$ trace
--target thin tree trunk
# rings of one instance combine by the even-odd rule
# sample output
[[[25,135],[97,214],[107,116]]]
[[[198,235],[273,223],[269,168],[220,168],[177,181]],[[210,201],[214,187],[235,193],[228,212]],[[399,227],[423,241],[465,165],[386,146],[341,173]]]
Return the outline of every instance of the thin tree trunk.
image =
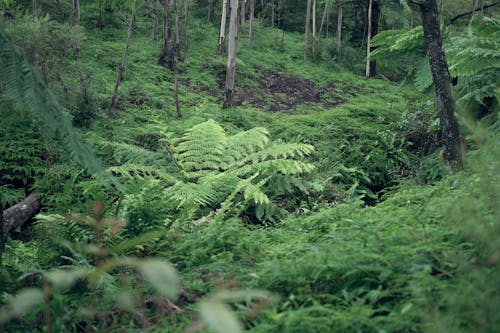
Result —
[[[254,18],[255,4],[255,0],[250,0],[249,19],[249,28],[248,43],[248,47],[249,49],[253,48],[253,32]]]
[[[342,1],[338,0],[338,7],[337,26],[337,54],[339,58],[341,54],[342,42],[342,30],[343,16],[343,12]]]
[[[307,0],[306,15],[305,32],[305,36],[304,55],[304,60],[306,60],[308,56],[309,42],[310,27],[311,11],[311,0]]]
[[[323,28],[324,26],[327,15],[328,9],[328,1],[326,1],[325,4],[324,8],[321,22],[320,27],[318,32],[319,40],[319,49],[321,49],[321,45]]]
[[[440,27],[444,27],[444,0],[441,0],[440,5],[439,15],[439,19]]]
[[[190,45],[189,34],[189,0],[184,0],[184,51],[184,61],[187,62],[189,58],[189,49]]]
[[[373,3],[372,9],[371,22],[371,39],[378,34],[378,30],[380,13],[380,6],[379,2],[375,0]],[[375,60],[370,60],[370,75],[372,76],[376,76],[377,74],[377,64]],[[375,49],[375,47],[370,46],[370,55]]]
[[[80,29],[80,23],[81,19],[80,10],[80,0],[73,0],[74,4],[75,12],[75,26],[79,28],[77,29]],[[79,31],[77,36],[76,45],[76,58],[79,59],[80,59],[81,54],[80,35],[80,31]]]
[[[368,16],[367,23],[368,21],[367,38],[367,42],[366,55],[367,53],[366,60],[366,64],[365,77],[368,78],[370,77],[370,59],[371,51],[370,47],[371,39],[371,33],[372,15],[372,11],[373,1],[369,0],[368,9]]]
[[[473,0],[472,15],[471,22],[474,19],[476,10],[477,10],[478,2],[478,0]]]
[[[32,0],[32,12],[33,18],[36,18],[38,15],[38,11],[37,0]]]
[[[226,24],[227,10],[227,6],[228,0],[223,0],[222,7],[220,30],[218,44],[218,53],[222,55],[225,51],[225,34]]]
[[[275,7],[275,0],[271,0],[271,11],[272,9],[271,16],[271,29],[275,28],[274,27],[275,22],[276,18]]]
[[[161,65],[166,67],[171,68],[171,64],[169,64],[171,56],[170,54],[169,37],[169,24],[168,1],[170,0],[163,0],[163,44],[162,49],[158,62]]]
[[[131,15],[128,28],[126,42],[121,64],[115,84],[114,90],[112,95],[110,104],[109,104],[107,112],[108,112],[108,117],[111,117],[114,106],[115,107],[117,96],[119,86],[126,68],[126,61],[132,33],[135,19],[135,0],[134,1],[134,10]]]
[[[213,4],[212,1],[209,1],[208,6],[207,18],[207,22],[211,22],[211,17]]]
[[[316,57],[316,0],[312,0],[312,51],[313,57]]]
[[[238,24],[238,0],[231,0],[230,13],[229,33],[228,50],[228,56],[226,76],[225,87],[225,93],[224,108],[233,107],[233,98],[235,86],[236,55],[237,42]]]
[[[245,26],[246,22],[245,23],[246,5],[246,0],[241,0],[240,17],[240,23],[241,33],[244,33]]]
[[[179,73],[178,66],[180,43],[179,19],[178,0],[172,0],[175,8],[175,42],[173,56],[173,65],[174,83],[175,101],[177,116],[178,120],[182,118],[182,114],[179,101],[178,84],[178,77]]]
[[[285,8],[286,0],[283,0],[282,3],[282,9],[283,7],[282,14],[283,18],[282,31],[282,35],[280,45],[280,47],[283,51],[284,46],[285,34],[286,27],[286,23]]]
[[[436,0],[423,0],[419,2],[424,33],[424,38],[426,50],[429,61],[436,93],[438,110],[439,114],[443,145],[443,157],[445,162],[452,170],[456,171],[462,168],[462,153],[460,149],[460,136],[458,123],[455,117],[454,112],[455,108],[452,96],[451,84],[451,80],[445,53],[443,49],[438,17]]]

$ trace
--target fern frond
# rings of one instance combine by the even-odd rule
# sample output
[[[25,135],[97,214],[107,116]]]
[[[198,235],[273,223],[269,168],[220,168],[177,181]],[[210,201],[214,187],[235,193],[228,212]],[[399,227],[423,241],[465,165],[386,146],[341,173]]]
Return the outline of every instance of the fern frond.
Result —
[[[85,142],[79,130],[72,126],[72,118],[59,104],[51,91],[45,84],[40,72],[28,63],[22,53],[15,46],[3,28],[0,21],[0,84],[2,88],[2,98],[12,100],[15,104],[17,110],[21,112],[27,112],[41,124],[42,128],[41,133],[51,136],[57,135],[62,142],[66,145],[73,160],[86,167],[89,173],[102,175],[104,170],[100,161]]]

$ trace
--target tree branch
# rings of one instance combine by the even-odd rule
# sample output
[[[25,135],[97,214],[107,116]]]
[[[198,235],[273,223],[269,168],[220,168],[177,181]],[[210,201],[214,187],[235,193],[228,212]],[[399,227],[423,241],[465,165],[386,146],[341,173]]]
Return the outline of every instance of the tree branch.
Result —
[[[0,259],[2,254],[6,239],[10,231],[21,228],[26,223],[40,210],[41,204],[36,191],[35,191],[30,194],[21,202],[9,208],[2,212],[2,207],[0,203]]]
[[[485,5],[483,6],[458,15],[449,20],[448,25],[450,25],[452,24],[459,19],[466,16],[470,15],[474,13],[482,10],[485,9],[496,6],[496,5],[500,4],[498,1],[487,5]]]

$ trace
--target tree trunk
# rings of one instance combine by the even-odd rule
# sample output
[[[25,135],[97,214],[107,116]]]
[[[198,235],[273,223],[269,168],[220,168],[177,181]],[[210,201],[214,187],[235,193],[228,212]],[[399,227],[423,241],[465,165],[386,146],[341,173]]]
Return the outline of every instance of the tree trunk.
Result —
[[[80,28],[81,15],[80,14],[80,0],[73,0],[75,11],[75,26],[79,28]],[[77,36],[76,45],[76,58],[79,59],[80,59],[81,54],[80,49],[81,48],[80,43],[80,31]]]
[[[275,22],[276,18],[275,7],[275,0],[271,0],[271,29],[275,28],[274,27]]]
[[[218,44],[218,53],[222,55],[225,51],[225,34],[226,24],[227,10],[227,6],[228,0],[223,0],[222,9],[221,20],[219,37]]]
[[[158,63],[159,64],[168,68],[172,68],[171,64],[169,63],[171,58],[171,52],[169,44],[169,25],[168,0],[163,0],[163,44]]]
[[[38,15],[38,11],[37,0],[32,0],[32,12],[33,18],[36,18]]]
[[[108,108],[108,117],[111,117],[114,106],[115,107],[117,96],[119,86],[126,68],[126,61],[132,33],[135,19],[135,0],[134,1],[134,9],[131,15],[128,28],[126,42],[121,64],[115,84],[114,90],[112,96],[111,101]]]
[[[208,4],[207,17],[207,22],[211,23],[211,17],[213,5],[213,2],[211,1],[210,0]]]
[[[189,36],[189,0],[183,0],[185,1],[184,6],[184,61],[187,62],[189,58],[189,49],[190,45]]]
[[[224,108],[233,107],[233,98],[235,86],[236,55],[237,42],[238,20],[238,0],[231,0],[230,13],[229,33],[228,50],[228,55],[226,76],[225,87],[225,93]]]
[[[419,2],[422,20],[426,50],[429,61],[436,93],[438,110],[439,114],[443,145],[443,157],[445,162],[452,170],[456,171],[462,168],[462,159],[460,147],[460,136],[458,123],[454,114],[454,102],[452,97],[451,82],[448,66],[442,42],[438,17],[436,0],[424,0]]]
[[[371,71],[370,63],[371,47],[370,49],[371,37],[372,17],[372,13],[373,1],[369,0],[368,9],[368,16],[367,23],[368,21],[367,38],[367,42],[366,55],[367,53],[366,60],[366,64],[365,77],[368,78],[370,77],[370,69]]]
[[[342,1],[338,0],[338,7],[337,26],[337,54],[339,58],[341,54],[342,40],[342,32],[343,14]]]
[[[319,44],[318,42],[319,48],[320,49],[321,49],[321,45],[323,29],[327,15],[328,9],[328,1],[326,1],[325,4],[324,8],[321,22],[320,27],[318,32],[319,40]]]
[[[178,0],[173,0],[175,11],[175,41],[172,64],[173,64],[174,83],[175,101],[177,116],[178,120],[182,118],[182,115],[179,101],[178,84],[178,73],[179,75],[178,66],[180,43],[179,19]]]
[[[373,3],[371,21],[371,39],[378,34],[379,21],[380,13],[380,5],[378,1],[374,1]],[[377,74],[377,65],[376,60],[370,60],[370,75],[372,76],[376,76]],[[370,47],[370,55],[375,49],[375,47]]]
[[[245,25],[246,4],[246,0],[241,0],[240,17],[240,23],[241,33],[244,33]]]
[[[1,203],[0,204],[0,258],[1,258],[7,237],[10,231],[14,230],[18,230],[27,222],[37,214],[41,206],[40,200],[38,199],[36,191],[30,194],[21,202],[3,211]]]
[[[310,27],[311,11],[311,0],[307,0],[306,15],[305,34],[304,56],[304,60],[306,60],[308,56],[309,42]]]
[[[253,48],[253,32],[254,18],[255,4],[255,0],[250,0],[249,19],[249,28],[248,43],[248,47],[249,49]]]

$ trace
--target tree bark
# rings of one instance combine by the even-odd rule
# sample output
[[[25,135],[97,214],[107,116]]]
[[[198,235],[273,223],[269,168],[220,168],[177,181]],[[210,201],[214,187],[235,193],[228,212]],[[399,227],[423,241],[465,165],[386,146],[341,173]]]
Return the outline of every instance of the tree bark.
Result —
[[[223,0],[222,9],[221,20],[219,37],[218,44],[218,53],[222,55],[225,51],[225,34],[226,24],[227,10],[227,6],[228,0]]]
[[[189,58],[189,49],[190,45],[189,36],[189,0],[184,0],[184,51],[184,61],[187,62]]]
[[[373,1],[372,11],[371,22],[371,39],[378,34],[379,21],[380,13],[380,5],[378,1]],[[370,75],[372,76],[376,76],[377,74],[377,65],[376,60],[371,60],[370,58]],[[370,55],[375,49],[375,47],[370,46]]]
[[[241,33],[244,33],[245,25],[246,4],[246,0],[241,0],[240,15],[240,27]]]
[[[367,38],[366,57],[366,61],[365,78],[369,78],[371,73],[370,72],[371,68],[370,65],[371,47],[370,49],[371,37],[372,19],[372,15],[373,1],[369,0],[368,7],[368,16],[367,23],[368,21]]]
[[[462,169],[462,153],[460,147],[460,136],[458,123],[455,117],[454,112],[455,108],[452,96],[451,81],[446,58],[445,53],[443,48],[438,17],[436,0],[422,0],[419,3],[421,13],[426,51],[428,56],[434,84],[440,121],[443,146],[443,157],[446,164],[454,171]]]
[[[169,25],[168,0],[163,0],[163,43],[162,50],[159,57],[158,64],[166,67],[171,68],[171,64],[169,62],[171,58],[169,42]]]
[[[325,4],[324,8],[321,22],[320,27],[318,32],[319,40],[319,44],[318,42],[319,49],[321,49],[322,35],[324,25],[326,20],[328,9],[328,1],[326,1]]]
[[[229,33],[228,50],[228,56],[226,76],[225,87],[225,91],[224,108],[233,107],[233,98],[235,86],[236,55],[237,42],[238,22],[238,0],[231,0],[230,13]]]
[[[271,0],[271,30],[272,28],[273,30],[276,19],[276,11],[275,6],[276,8],[275,1],[277,0]]]
[[[311,0],[307,0],[306,15],[305,32],[305,36],[304,55],[304,60],[306,60],[308,56],[309,42],[310,27],[311,11]]]
[[[37,214],[41,207],[41,203],[37,196],[37,192],[35,191],[30,194],[21,202],[3,211],[1,203],[0,204],[0,258],[1,258],[8,234],[13,230],[19,229],[27,222]]]
[[[253,48],[253,32],[254,18],[255,4],[255,0],[250,0],[249,19],[249,28],[248,43],[248,47],[249,49]]]
[[[80,28],[81,15],[80,14],[80,0],[73,0],[75,11],[75,26],[79,28]],[[80,59],[81,54],[80,35],[78,34],[76,42],[76,58],[79,59]]]
[[[178,120],[182,118],[182,114],[179,101],[178,84],[178,73],[179,75],[178,66],[180,43],[179,19],[178,0],[173,0],[174,7],[175,11],[175,40],[172,65],[173,63],[174,85],[175,101],[177,116]]]
[[[108,108],[108,117],[111,117],[114,106],[115,107],[119,86],[123,77],[123,73],[125,72],[126,66],[126,61],[132,33],[135,19],[135,0],[134,1],[134,9],[131,15],[128,28],[126,42],[124,52],[122,57],[122,61],[115,84],[114,90],[112,96],[111,101]]]
[[[339,58],[341,54],[342,42],[342,30],[343,16],[343,12],[342,1],[338,0],[338,6],[337,25],[337,54]]]

